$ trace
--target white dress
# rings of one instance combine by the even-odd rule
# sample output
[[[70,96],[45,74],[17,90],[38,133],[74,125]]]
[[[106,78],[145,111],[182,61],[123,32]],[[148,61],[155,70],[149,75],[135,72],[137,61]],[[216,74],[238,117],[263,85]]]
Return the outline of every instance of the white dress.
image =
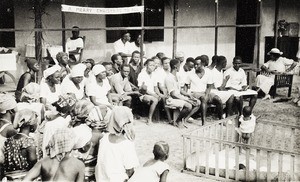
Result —
[[[125,140],[118,143],[111,143],[109,140],[109,134],[105,134],[101,140],[99,146],[97,162],[95,174],[96,176],[96,181],[101,182],[122,182],[129,178],[126,172],[126,169],[131,169],[137,167],[139,164],[133,141]]]

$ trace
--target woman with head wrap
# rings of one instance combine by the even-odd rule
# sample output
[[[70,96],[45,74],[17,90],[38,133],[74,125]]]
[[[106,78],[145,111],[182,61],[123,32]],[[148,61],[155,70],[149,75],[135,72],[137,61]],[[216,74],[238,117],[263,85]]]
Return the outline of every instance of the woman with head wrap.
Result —
[[[84,181],[84,164],[79,160],[71,156],[70,153],[75,145],[74,138],[74,133],[70,129],[66,128],[64,129],[59,129],[54,132],[49,141],[47,145],[47,157],[39,161],[27,174],[23,180],[26,181],[32,181],[40,176],[41,176],[42,181]]]
[[[62,87],[62,93],[72,93],[76,95],[77,100],[79,100],[83,99],[85,95],[84,90],[84,72],[86,68],[86,67],[84,64],[80,63],[73,67],[69,75],[66,76],[63,80],[61,85]]]
[[[39,71],[39,65],[37,61],[38,60],[32,59],[26,59],[25,62],[27,63],[28,71],[27,71],[23,74],[21,76],[18,82],[15,94],[17,102],[21,101],[20,100],[21,92],[24,86],[25,87],[28,83],[35,82],[35,73]]]
[[[32,168],[32,167],[37,161],[36,151],[36,147],[34,139],[29,136],[29,133],[35,131],[37,127],[37,114],[33,111],[28,109],[24,109],[17,112],[13,124],[15,129],[19,129],[19,133],[18,133],[12,137],[7,139],[5,143],[4,150],[5,161],[4,166],[4,172],[19,172],[24,170],[27,171]]]
[[[59,97],[60,94],[61,96],[60,75],[61,66],[55,65],[51,67],[45,70],[44,70],[43,74],[45,79],[45,82],[41,82],[40,87],[40,97],[41,103],[43,103],[46,107],[47,110],[48,106],[57,101]]]
[[[130,178],[134,171],[134,168],[138,166],[139,164],[133,141],[135,136],[132,128],[133,116],[131,111],[128,107],[122,106],[115,106],[112,111],[108,128],[109,133],[104,135],[100,141],[97,162],[95,176],[96,174],[96,181],[106,182],[111,181],[125,181]]]
[[[86,93],[89,97],[92,103],[97,106],[105,106],[110,108],[111,110],[112,108],[112,102],[110,94],[111,87],[107,78],[106,77],[106,70],[104,66],[102,65],[95,65],[92,70],[92,71],[95,76],[95,81],[88,84],[86,88]]]
[[[4,142],[5,142],[7,138],[14,136],[17,132],[13,127],[12,122],[14,119],[15,114],[17,111],[17,107],[16,109],[17,104],[14,97],[5,93],[0,93],[0,176],[2,176],[2,165],[4,161]]]
[[[52,136],[55,132],[56,130],[64,128],[68,128],[69,124],[70,124],[71,118],[70,113],[73,108],[74,107],[77,100],[76,99],[74,95],[75,94],[64,94],[60,96],[59,95],[59,100],[52,104],[55,107],[55,111],[53,111],[51,117],[47,116],[45,122],[44,121],[43,138],[43,142],[42,146],[43,152],[43,156],[45,156],[46,152],[46,147]]]
[[[56,61],[57,59],[58,65],[62,68],[60,69],[61,81],[65,78],[66,74],[67,76],[70,72],[70,69],[68,65],[69,59],[69,57],[67,53],[63,52],[58,52],[56,56]]]

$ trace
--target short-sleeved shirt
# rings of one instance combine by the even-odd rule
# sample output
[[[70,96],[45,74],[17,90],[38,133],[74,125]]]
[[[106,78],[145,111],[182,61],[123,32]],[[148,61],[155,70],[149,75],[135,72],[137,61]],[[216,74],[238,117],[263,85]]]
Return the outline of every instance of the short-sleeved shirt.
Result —
[[[114,48],[115,54],[117,54],[121,52],[127,54],[131,54],[132,46],[130,42],[128,41],[124,44],[122,40],[120,39],[115,42],[114,43]]]
[[[46,103],[52,104],[53,103],[57,101],[58,101],[59,97],[62,93],[61,91],[62,89],[60,84],[55,84],[55,92],[52,92],[50,89],[49,85],[45,82],[41,82],[40,85],[40,98],[44,98],[46,99]]]
[[[223,71],[224,70],[219,71],[215,68],[214,67],[211,71],[211,73],[210,73],[212,77],[213,81],[213,83],[215,87],[216,88],[220,87],[223,83],[224,76]]]
[[[79,84],[79,88],[80,86],[79,90],[75,85],[71,79],[71,78],[68,74],[63,80],[61,84],[62,94],[71,93],[75,94],[76,98],[76,99],[80,100],[83,99],[84,95],[85,95],[84,92],[84,88],[85,82],[83,79]]]
[[[172,74],[170,74],[166,76],[165,81],[166,88],[169,95],[170,95],[172,91],[173,91],[178,94],[180,94],[180,87],[181,89],[180,84],[178,80],[179,80],[179,79],[177,75],[175,76]]]
[[[113,75],[110,80],[111,86],[112,87],[111,92],[114,93],[123,94],[124,92],[128,92],[132,91],[132,89],[128,79],[128,77],[123,78],[121,74],[122,73],[118,73],[114,75]]]
[[[237,69],[239,70],[237,71],[232,67],[228,69],[224,72],[224,76],[225,78],[228,74],[230,76],[229,80],[227,82],[226,87],[230,87],[234,88],[238,90],[240,90],[242,87],[243,86],[247,85],[247,77],[244,70],[241,68]]]
[[[111,87],[109,83],[108,79],[104,79],[103,82],[102,86],[95,82],[89,84],[86,88],[86,92],[87,96],[92,96],[96,97],[96,102],[102,104],[109,104],[109,103],[107,95],[108,93],[111,89]]]
[[[179,72],[177,74],[178,80],[180,84],[181,87],[183,87],[187,82],[188,73],[191,71],[186,72],[182,67],[182,69],[180,68]]]
[[[66,42],[66,47],[67,51],[73,51],[77,49],[78,48],[82,48],[84,47],[84,43],[82,38],[80,37],[76,39],[74,39],[68,38]]]
[[[15,139],[12,137],[6,140],[4,148],[4,154],[5,158],[4,169],[5,172],[12,172],[18,170],[29,170],[29,164],[28,159],[26,155],[22,155],[22,150],[27,148],[30,147],[35,147],[35,142],[33,138],[29,137],[24,137],[17,139]]]
[[[244,116],[242,115],[239,120],[240,123],[241,121],[240,127],[239,127],[241,132],[244,133],[253,133],[255,129],[256,122],[256,118],[252,113],[250,116],[250,120],[245,121],[244,118]]]
[[[205,92],[208,84],[213,84],[212,79],[209,75],[209,74],[205,69],[205,72],[202,78],[200,79],[198,75],[193,71],[189,72],[187,78],[187,84],[190,84],[190,88],[191,92]]]
[[[139,87],[143,85],[143,82],[147,87],[147,93],[155,93],[154,89],[155,83],[155,79],[152,73],[150,74],[147,73],[146,69],[142,70],[141,72],[138,76],[138,85]]]
[[[142,182],[140,181],[147,182],[158,182],[160,181],[160,177],[163,172],[167,170],[169,170],[169,165],[159,160],[153,164],[149,166],[145,166],[141,168],[137,168],[133,175],[128,181],[129,182]]]
[[[165,79],[168,74],[170,74],[170,72],[169,71],[165,71],[165,70],[161,68],[157,68],[153,73],[155,85],[156,85],[157,87],[158,83],[162,86],[165,87]]]
[[[124,181],[129,178],[126,172],[126,169],[131,169],[137,167],[139,163],[135,149],[134,142],[127,140],[122,141],[118,143],[111,143],[109,140],[109,134],[104,134],[103,138],[101,138],[99,146],[97,162],[95,174],[96,176],[96,181],[107,182]]]
[[[140,47],[136,46],[135,42],[130,43],[131,45],[131,52],[138,51],[140,52]],[[145,44],[143,44],[143,51],[145,54],[146,56],[146,50],[145,52],[146,48]]]
[[[276,70],[279,72],[285,72],[286,68],[286,66],[288,66],[292,64],[293,64],[294,60],[285,58],[286,57],[280,57],[275,61],[271,61],[271,60],[265,63],[264,62],[264,66],[265,66],[269,69],[273,71]]]

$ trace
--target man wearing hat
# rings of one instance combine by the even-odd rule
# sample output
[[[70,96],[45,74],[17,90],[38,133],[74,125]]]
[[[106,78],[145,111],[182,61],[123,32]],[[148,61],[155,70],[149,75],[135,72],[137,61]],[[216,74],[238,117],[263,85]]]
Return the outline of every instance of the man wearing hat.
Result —
[[[276,74],[277,74],[289,72],[295,67],[297,63],[292,59],[290,59],[280,56],[284,53],[279,50],[280,49],[274,48],[269,52],[267,53],[270,57],[270,60],[262,65],[261,67],[262,71],[262,74],[258,75],[257,78],[257,83],[258,91],[260,91],[260,90],[266,94],[263,100],[270,99],[271,97],[269,93],[271,88],[274,84],[275,73]],[[285,67],[290,66],[287,68]]]

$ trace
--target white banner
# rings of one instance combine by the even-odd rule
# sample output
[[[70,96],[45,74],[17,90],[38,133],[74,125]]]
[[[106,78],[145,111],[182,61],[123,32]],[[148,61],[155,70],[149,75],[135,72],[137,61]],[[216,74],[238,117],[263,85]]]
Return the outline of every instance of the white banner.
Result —
[[[62,4],[62,11],[64,12],[68,12],[84,14],[111,14],[109,15],[118,14],[122,14],[137,13],[144,12],[144,6],[123,7],[121,8],[97,8],[85,7],[66,5]]]

